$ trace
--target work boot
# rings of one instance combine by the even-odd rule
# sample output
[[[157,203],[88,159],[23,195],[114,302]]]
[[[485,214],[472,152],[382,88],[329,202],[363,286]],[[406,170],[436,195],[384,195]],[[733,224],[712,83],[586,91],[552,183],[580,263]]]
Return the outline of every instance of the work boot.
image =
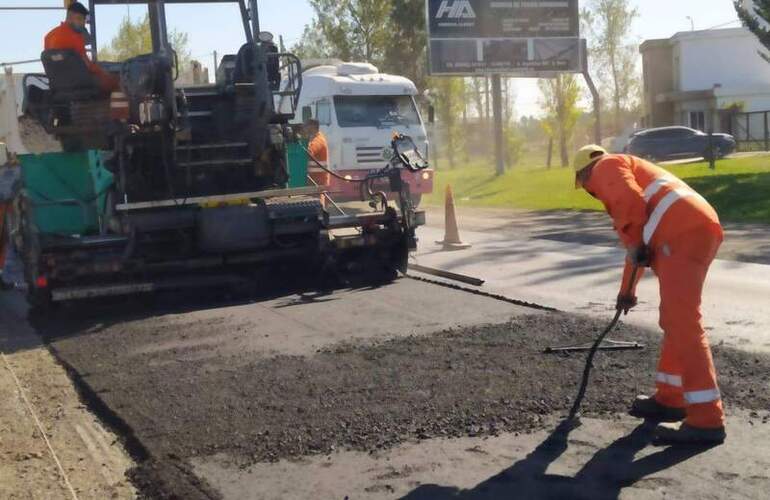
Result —
[[[684,420],[686,416],[686,411],[682,408],[676,408],[665,406],[657,402],[654,397],[642,396],[637,396],[629,412],[630,415],[635,417],[658,422],[678,422]]]
[[[726,438],[726,432],[724,426],[716,428],[698,428],[682,423],[679,427],[669,424],[660,425],[655,429],[654,436],[654,442],[657,444],[680,445],[713,445],[722,444]]]

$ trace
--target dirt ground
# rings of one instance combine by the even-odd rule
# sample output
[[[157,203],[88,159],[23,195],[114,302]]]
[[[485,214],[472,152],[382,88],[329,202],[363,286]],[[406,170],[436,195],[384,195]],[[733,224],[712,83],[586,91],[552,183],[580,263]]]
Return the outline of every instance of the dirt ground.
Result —
[[[22,396],[22,391],[39,420],[63,469],[67,479],[80,499],[133,499],[137,493],[124,474],[133,464],[116,435],[107,430],[82,402],[66,372],[54,359],[32,332],[23,328],[17,318],[9,315],[0,306],[0,351],[6,353],[0,361],[0,499],[61,499],[72,498],[64,478],[36,425],[29,406]]]
[[[219,493],[192,474],[189,462],[203,456],[226,456],[236,468],[304,456],[322,456],[341,449],[377,453],[408,442],[439,438],[479,437],[541,429],[569,407],[585,355],[542,355],[543,347],[571,343],[590,340],[604,324],[587,318],[556,313],[521,316],[501,324],[442,330],[429,335],[400,336],[386,340],[334,344],[308,356],[280,355],[258,357],[232,352],[217,357],[204,355],[218,348],[204,342],[218,326],[208,321],[168,323],[162,328],[145,328],[132,324],[94,326],[80,335],[50,339],[55,355],[79,374],[79,383],[114,412],[122,428],[145,447],[149,458],[131,474],[143,493],[162,497],[174,493],[184,498],[214,498]],[[643,351],[603,353],[598,356],[584,409],[588,416],[612,419],[625,410],[635,394],[648,392],[657,354],[657,335],[623,325],[616,338],[639,340],[651,346]],[[758,388],[767,387],[770,375],[770,358],[717,346],[714,352],[727,407],[753,411],[770,408],[770,394]],[[75,317],[63,330],[62,320],[46,331],[78,331]],[[193,342],[161,350],[152,348],[182,337]],[[766,416],[757,419],[760,425],[769,425]],[[249,333],[259,336],[258,328]]]

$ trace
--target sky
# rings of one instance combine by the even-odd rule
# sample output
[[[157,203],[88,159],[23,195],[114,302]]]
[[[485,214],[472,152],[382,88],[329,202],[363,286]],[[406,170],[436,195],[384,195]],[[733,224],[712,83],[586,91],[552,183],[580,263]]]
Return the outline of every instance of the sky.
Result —
[[[733,27],[738,25],[731,0],[632,0],[640,14],[632,29],[633,38],[638,42],[653,38],[667,38],[680,31],[689,31],[693,25],[695,29],[708,29],[716,26]],[[191,55],[207,66],[213,65],[213,54],[215,50],[220,54],[235,53],[245,40],[237,7],[233,4],[205,4],[201,5],[175,5],[166,7],[170,28],[189,33]],[[33,59],[37,59],[42,49],[42,40],[46,32],[58,24],[64,16],[63,11],[0,11],[0,63]],[[262,29],[283,37],[288,48],[300,38],[305,25],[312,20],[313,11],[307,0],[260,0],[260,22]],[[96,13],[98,22],[97,35],[100,46],[108,42],[126,13],[134,17],[143,15],[142,6],[101,6]],[[520,79],[515,82],[516,96],[515,115],[539,115],[538,93],[535,80]],[[61,7],[62,0],[0,0],[0,7]],[[17,72],[41,71],[39,64],[14,67]],[[583,1],[581,7],[588,3]]]

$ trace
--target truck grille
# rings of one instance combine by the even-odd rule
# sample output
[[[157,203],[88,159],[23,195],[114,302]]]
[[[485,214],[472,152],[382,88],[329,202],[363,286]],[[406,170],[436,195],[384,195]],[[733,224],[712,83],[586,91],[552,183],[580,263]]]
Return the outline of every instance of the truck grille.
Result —
[[[383,147],[364,147],[360,146],[356,148],[356,156],[358,164],[381,164],[385,163],[382,157],[383,151]]]

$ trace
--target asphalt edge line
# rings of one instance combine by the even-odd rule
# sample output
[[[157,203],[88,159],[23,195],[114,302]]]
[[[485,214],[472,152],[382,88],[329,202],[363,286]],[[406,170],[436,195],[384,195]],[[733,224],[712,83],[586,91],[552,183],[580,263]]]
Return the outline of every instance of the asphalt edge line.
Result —
[[[50,454],[53,459],[66,486],[74,500],[79,500],[77,495],[60,461],[47,436],[46,432],[38,418],[33,406],[28,399],[24,390],[17,376],[9,362],[5,353],[0,352],[0,356],[3,360],[5,366],[10,373],[25,404],[34,421],[36,426],[42,437],[48,449]]]
[[[136,435],[132,427],[106,403],[74,367],[61,356],[55,346],[46,339],[43,339],[48,350],[59,364],[64,368],[81,400],[100,422],[114,432],[121,441],[127,453],[136,464],[126,472],[127,478],[141,498],[150,498],[142,484],[136,482],[129,472],[142,466],[146,466],[153,461],[160,462],[164,460],[152,454]],[[195,485],[193,480],[204,481],[200,477],[190,471],[185,470],[176,463],[169,464],[186,477],[191,478],[190,484]],[[220,498],[211,494],[207,490],[196,487],[203,497],[214,499]]]
[[[523,307],[550,312],[563,312],[558,309],[552,307],[515,299],[502,295],[467,287],[444,281],[427,278],[409,273],[403,275],[410,279],[440,286],[451,289],[489,298],[496,300]]]

